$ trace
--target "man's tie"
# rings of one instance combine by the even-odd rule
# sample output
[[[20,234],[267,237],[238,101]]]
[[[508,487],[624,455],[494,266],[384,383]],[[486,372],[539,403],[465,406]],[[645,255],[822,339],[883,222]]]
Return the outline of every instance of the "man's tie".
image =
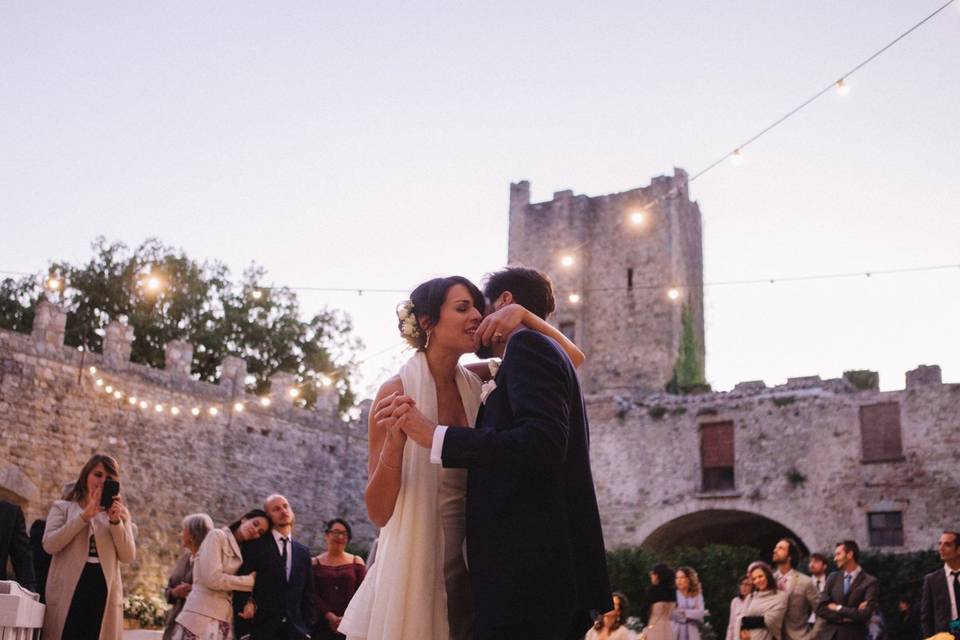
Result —
[[[953,583],[954,603],[954,608],[960,613],[960,571],[951,571],[952,583]]]
[[[845,574],[843,580],[843,594],[848,595],[851,589],[852,579],[852,574]]]
[[[823,589],[822,588],[822,579],[818,578],[816,581],[816,587],[818,592],[822,593]]]
[[[286,579],[290,579],[287,571],[288,559],[288,553],[287,549],[288,537],[281,537],[282,545],[282,551],[281,556],[284,575]]]

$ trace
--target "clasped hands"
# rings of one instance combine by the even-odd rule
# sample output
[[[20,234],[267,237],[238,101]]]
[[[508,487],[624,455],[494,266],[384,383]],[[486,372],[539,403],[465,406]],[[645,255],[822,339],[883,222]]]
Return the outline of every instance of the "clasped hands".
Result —
[[[85,522],[89,522],[99,513],[105,510],[111,524],[116,524],[130,519],[130,513],[123,501],[121,494],[116,495],[113,499],[111,506],[106,510],[100,505],[103,488],[102,490],[102,485],[92,489],[87,499],[86,505],[81,513],[81,517]]]
[[[437,425],[428,419],[416,408],[414,399],[409,396],[395,392],[379,400],[374,410],[374,420],[378,427],[384,430],[388,441],[401,448],[408,437],[421,446],[427,448],[432,446],[434,433]]]

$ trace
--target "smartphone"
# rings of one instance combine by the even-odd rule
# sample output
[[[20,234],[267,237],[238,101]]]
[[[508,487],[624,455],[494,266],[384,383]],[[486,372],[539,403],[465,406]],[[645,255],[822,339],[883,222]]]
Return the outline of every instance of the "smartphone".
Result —
[[[100,504],[104,509],[108,509],[112,506],[114,498],[119,494],[120,488],[119,481],[109,478],[104,481],[101,497]]]

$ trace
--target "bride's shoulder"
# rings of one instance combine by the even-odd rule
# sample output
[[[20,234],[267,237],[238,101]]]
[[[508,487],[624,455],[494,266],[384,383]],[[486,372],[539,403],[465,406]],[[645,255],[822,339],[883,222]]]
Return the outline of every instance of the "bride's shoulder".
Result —
[[[400,375],[394,375],[383,383],[378,390],[376,395],[375,402],[384,397],[394,393],[402,394],[404,390]]]

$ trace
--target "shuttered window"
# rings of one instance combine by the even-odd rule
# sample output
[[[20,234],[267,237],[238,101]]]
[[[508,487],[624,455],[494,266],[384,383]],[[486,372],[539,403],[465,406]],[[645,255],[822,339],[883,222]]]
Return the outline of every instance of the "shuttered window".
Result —
[[[901,435],[900,406],[897,402],[860,406],[860,419],[862,443],[862,458],[864,462],[872,462],[898,460],[903,458]]]
[[[735,488],[734,467],[734,426],[732,422],[720,422],[701,425],[701,447],[702,491],[714,491],[731,490]]]

